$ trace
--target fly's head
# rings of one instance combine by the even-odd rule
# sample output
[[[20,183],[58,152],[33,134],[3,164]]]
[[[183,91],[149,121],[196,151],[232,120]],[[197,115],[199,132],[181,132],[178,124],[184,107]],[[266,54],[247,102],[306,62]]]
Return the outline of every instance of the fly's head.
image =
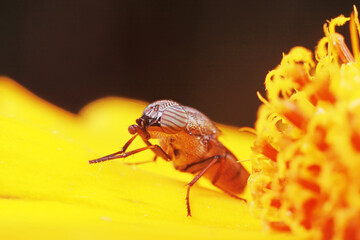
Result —
[[[188,117],[186,112],[182,106],[178,103],[174,101],[170,100],[158,100],[148,105],[143,112],[143,114],[140,118],[136,120],[136,123],[143,129],[147,131],[152,131],[163,132],[167,134],[174,134],[179,132],[185,129],[188,121]]]

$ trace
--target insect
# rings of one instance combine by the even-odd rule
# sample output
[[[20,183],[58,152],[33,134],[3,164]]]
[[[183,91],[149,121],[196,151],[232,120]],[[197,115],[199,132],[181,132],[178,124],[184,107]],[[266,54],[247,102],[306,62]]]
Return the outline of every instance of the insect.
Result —
[[[133,135],[125,144],[120,151],[114,153],[88,162],[92,164],[119,158],[125,158],[131,155],[150,149],[155,153],[154,162],[158,156],[167,161],[172,161],[174,168],[179,171],[192,173],[196,175],[191,182],[187,185],[186,204],[187,208],[187,215],[191,216],[190,202],[189,197],[191,187],[203,176],[208,179],[217,187],[234,198],[245,200],[235,195],[242,192],[246,185],[249,174],[247,170],[239,163],[237,159],[218,139],[220,131],[209,118],[197,110],[188,106],[184,106],[172,100],[158,100],[148,105],[143,112],[142,116],[136,120],[136,124],[130,125],[128,129],[129,133]],[[140,136],[143,141],[147,146],[134,150],[125,152],[137,136]],[[159,139],[159,145],[154,145],[149,142],[150,139]]]

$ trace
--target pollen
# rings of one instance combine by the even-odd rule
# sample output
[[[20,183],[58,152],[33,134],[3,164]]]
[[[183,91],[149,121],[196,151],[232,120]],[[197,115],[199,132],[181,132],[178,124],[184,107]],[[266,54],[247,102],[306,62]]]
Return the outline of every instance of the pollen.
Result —
[[[255,125],[256,135],[252,158],[253,171],[248,181],[253,197],[254,212],[271,228],[281,231],[289,231],[317,239],[360,239],[360,93],[359,22],[356,7],[349,18],[342,16],[333,19],[324,25],[325,36],[320,40],[314,53],[302,47],[294,47],[289,53],[284,55],[280,65],[268,73],[265,81],[266,97],[258,96],[263,103],[259,108],[257,121]],[[352,46],[352,53],[347,46],[343,36],[336,32],[336,28],[350,22],[350,38]]]

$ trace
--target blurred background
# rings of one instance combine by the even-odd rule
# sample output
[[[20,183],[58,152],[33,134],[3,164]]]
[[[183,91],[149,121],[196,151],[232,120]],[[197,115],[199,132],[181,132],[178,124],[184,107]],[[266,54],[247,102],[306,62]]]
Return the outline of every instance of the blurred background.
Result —
[[[0,74],[9,76],[39,96],[63,108],[75,113],[91,101],[108,95],[134,98],[149,101],[160,99],[172,99],[184,104],[197,108],[215,121],[240,126],[253,126],[257,109],[260,103],[256,95],[256,91],[264,92],[264,80],[267,72],[279,65],[283,52],[287,53],[293,46],[300,45],[312,50],[323,35],[322,29],[324,22],[341,14],[350,15],[354,1],[313,1],[309,0],[253,1],[216,1],[212,0],[194,1],[148,0],[78,0],[64,1],[58,0],[34,1],[0,0]],[[344,29],[347,35],[348,25]]]

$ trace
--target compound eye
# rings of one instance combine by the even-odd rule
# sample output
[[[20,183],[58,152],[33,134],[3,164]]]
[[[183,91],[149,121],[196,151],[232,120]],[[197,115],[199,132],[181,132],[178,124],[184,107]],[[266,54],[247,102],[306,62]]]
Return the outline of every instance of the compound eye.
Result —
[[[188,117],[184,109],[180,106],[172,106],[167,108],[166,108],[163,113],[160,120],[160,125],[162,129],[165,133],[172,134],[173,134],[185,129],[186,126],[188,121]]]

